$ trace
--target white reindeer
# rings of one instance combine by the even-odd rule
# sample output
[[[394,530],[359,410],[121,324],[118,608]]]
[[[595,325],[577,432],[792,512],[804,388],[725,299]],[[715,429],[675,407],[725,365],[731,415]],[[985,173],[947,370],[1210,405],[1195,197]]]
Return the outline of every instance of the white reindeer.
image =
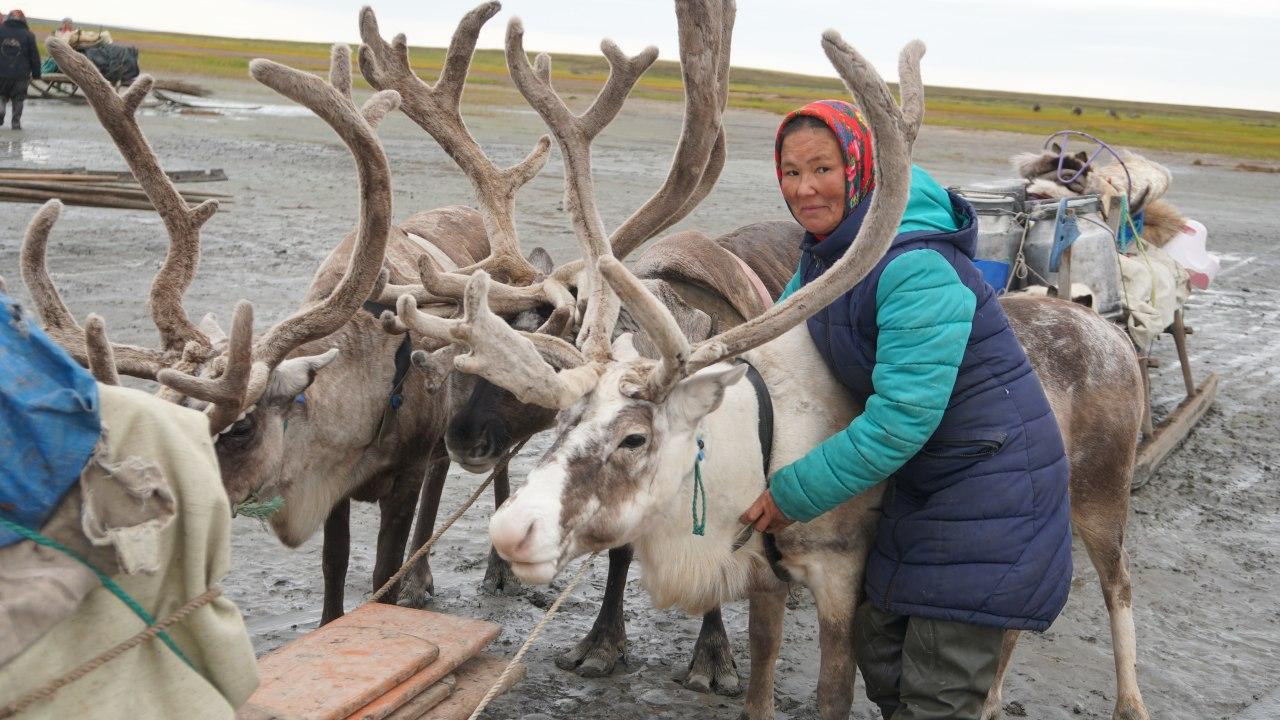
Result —
[[[468,285],[465,320],[441,322],[424,331],[455,338],[471,349],[455,363],[515,393],[522,400],[562,410],[555,440],[521,489],[491,520],[491,539],[523,581],[547,583],[578,555],[632,543],[644,569],[644,583],[658,606],[675,605],[694,613],[745,595],[750,598],[751,671],[745,715],[754,720],[773,717],[773,677],[787,587],[769,564],[762,539],[743,540],[738,516],[765,485],[764,453],[756,430],[760,398],[755,388],[739,382],[748,368],[721,362],[742,355],[760,371],[778,419],[769,472],[789,463],[850,422],[859,410],[821,361],[801,322],[855,285],[878,261],[894,237],[909,189],[909,156],[923,108],[917,63],[923,46],[908,45],[901,64],[903,106],[899,108],[872,67],[834,32],[824,34],[823,48],[866,113],[875,143],[877,191],[853,247],[826,274],[765,314],[691,348],[664,307],[600,244],[581,236],[588,268],[596,267],[663,353],[658,362],[638,358],[628,339],[607,345],[612,319],[607,289],[601,287],[589,305],[577,363],[546,364],[531,339],[514,331],[486,309],[487,277],[478,273]],[[1134,672],[1136,655],[1123,534],[1141,404],[1139,376],[1131,347],[1117,330],[1084,308],[1060,301],[1012,298],[1002,302],[1044,385],[1068,447],[1074,522],[1099,572],[1111,617],[1117,672],[1116,718],[1147,718]],[[855,669],[851,631],[865,557],[878,513],[878,488],[809,523],[793,525],[776,537],[780,569],[814,591],[822,652],[817,698],[823,719],[848,717]],[[698,473],[706,487],[708,509],[704,535],[691,534],[690,508]],[[1000,686],[1017,634],[1011,631],[985,715],[1000,713]]]

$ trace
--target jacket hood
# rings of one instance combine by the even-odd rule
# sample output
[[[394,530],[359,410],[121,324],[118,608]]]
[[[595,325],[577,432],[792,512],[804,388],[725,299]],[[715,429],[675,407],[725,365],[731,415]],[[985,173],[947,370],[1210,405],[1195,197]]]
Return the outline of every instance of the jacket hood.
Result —
[[[25,29],[29,29],[27,21],[23,19],[10,18],[3,21],[3,25],[7,27],[11,27]]]

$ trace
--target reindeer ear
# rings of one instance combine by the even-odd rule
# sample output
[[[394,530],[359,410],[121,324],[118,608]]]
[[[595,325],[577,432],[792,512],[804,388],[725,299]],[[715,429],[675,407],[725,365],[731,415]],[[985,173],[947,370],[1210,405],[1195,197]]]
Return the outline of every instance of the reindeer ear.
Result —
[[[1051,144],[1050,149],[1054,154],[1061,155],[1063,151],[1059,143],[1055,142]]]
[[[325,367],[335,359],[340,351],[336,348],[332,348],[325,353],[318,355],[293,358],[284,361],[272,371],[263,399],[268,401],[272,399],[290,399],[304,392],[314,380],[317,372]]]
[[[554,270],[554,263],[547,250],[540,246],[531,249],[527,259],[538,271],[544,275],[550,275]]]
[[[690,428],[719,407],[723,399],[725,390],[742,379],[748,370],[745,364],[720,364],[706,368],[679,382],[671,392],[665,404],[673,420]]]
[[[1075,159],[1079,160],[1082,164],[1088,161],[1088,154],[1086,150],[1081,150],[1074,154]]]

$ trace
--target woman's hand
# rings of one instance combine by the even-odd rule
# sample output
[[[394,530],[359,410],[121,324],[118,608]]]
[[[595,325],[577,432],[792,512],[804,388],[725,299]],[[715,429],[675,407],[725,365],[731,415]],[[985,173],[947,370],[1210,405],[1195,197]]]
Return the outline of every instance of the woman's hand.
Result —
[[[785,516],[775,503],[767,488],[740,517],[740,522],[754,527],[758,532],[777,533],[789,526],[794,522]]]

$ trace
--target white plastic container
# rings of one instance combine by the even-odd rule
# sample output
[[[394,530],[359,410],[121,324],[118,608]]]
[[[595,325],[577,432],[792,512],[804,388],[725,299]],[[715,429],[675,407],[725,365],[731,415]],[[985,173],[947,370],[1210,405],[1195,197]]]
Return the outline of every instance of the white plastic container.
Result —
[[[1207,251],[1207,230],[1203,224],[1193,219],[1188,219],[1184,225],[1181,232],[1167,243],[1163,249],[1189,272],[1191,285],[1202,290],[1207,288],[1220,269],[1220,263],[1217,257]]]

